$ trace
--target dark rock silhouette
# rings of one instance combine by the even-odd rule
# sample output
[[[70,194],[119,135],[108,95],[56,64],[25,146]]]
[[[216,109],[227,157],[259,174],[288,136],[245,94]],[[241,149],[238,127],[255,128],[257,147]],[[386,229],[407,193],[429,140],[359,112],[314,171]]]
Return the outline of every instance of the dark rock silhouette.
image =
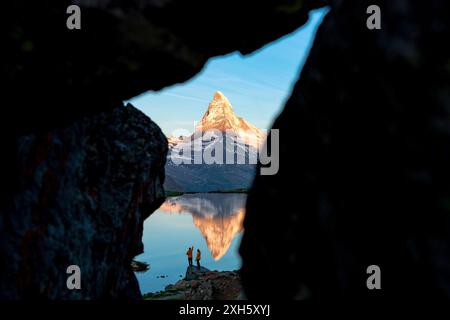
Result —
[[[138,283],[132,270],[132,259],[144,250],[141,240],[144,220],[164,201],[163,181],[164,177],[164,167],[167,145],[160,129],[143,113],[129,105],[92,117],[74,122],[71,126],[45,134],[31,134],[21,137],[18,142],[19,146],[20,185],[14,196],[14,203],[0,215],[0,256],[1,262],[0,299],[33,298],[39,297],[53,299],[140,298]],[[81,270],[81,290],[68,290],[66,284],[67,277],[66,268],[71,265],[78,265]]]
[[[248,198],[243,240],[240,251],[243,258],[242,279],[248,298],[329,298],[344,297],[391,298],[396,299],[450,297],[450,130],[450,73],[449,69],[450,49],[442,42],[450,37],[450,6],[448,2],[432,0],[426,3],[414,1],[332,1],[331,9],[319,29],[313,48],[290,98],[273,127],[280,129],[280,171],[275,176],[258,176]],[[382,30],[370,31],[365,26],[367,15],[363,14],[368,6],[377,3],[382,7]],[[381,290],[368,290],[366,268],[374,264],[381,268]],[[280,276],[260,281],[263,274],[276,274]],[[294,204],[285,199],[296,199]]]

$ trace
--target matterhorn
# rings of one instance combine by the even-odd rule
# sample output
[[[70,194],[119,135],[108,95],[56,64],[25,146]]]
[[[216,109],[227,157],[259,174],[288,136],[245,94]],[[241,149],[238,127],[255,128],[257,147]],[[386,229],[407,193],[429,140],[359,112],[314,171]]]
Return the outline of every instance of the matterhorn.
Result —
[[[196,130],[207,131],[213,129],[223,132],[233,132],[243,141],[249,140],[255,143],[254,147],[260,147],[264,141],[265,135],[262,130],[249,123],[245,119],[236,116],[232,107],[228,99],[218,90],[214,95],[213,99],[210,103],[206,112],[196,127]]]
[[[169,137],[169,150],[166,168],[166,174],[165,189],[171,191],[196,192],[231,191],[239,189],[248,189],[252,182],[256,171],[256,159],[259,151],[266,138],[266,134],[261,130],[244,119],[236,115],[230,102],[222,92],[216,91],[202,119],[198,122],[192,135],[185,137]],[[199,163],[198,158],[194,159],[194,155],[219,149],[223,152],[223,162],[207,163]],[[187,149],[193,150],[190,152],[183,151]]]

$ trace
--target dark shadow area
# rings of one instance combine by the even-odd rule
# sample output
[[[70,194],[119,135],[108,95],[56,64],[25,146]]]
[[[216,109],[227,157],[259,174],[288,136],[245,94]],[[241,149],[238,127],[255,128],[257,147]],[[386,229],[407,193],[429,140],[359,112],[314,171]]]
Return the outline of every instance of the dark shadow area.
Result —
[[[275,176],[258,176],[248,198],[245,231],[240,251],[243,257],[242,277],[249,298],[292,298],[333,299],[337,297],[398,299],[450,297],[450,214],[448,205],[450,185],[449,83],[450,79],[448,66],[450,53],[443,41],[449,36],[449,4],[443,1],[420,2],[416,1],[378,1],[382,11],[382,29],[374,31],[367,28],[365,10],[371,1],[336,1],[318,31],[314,45],[293,93],[273,127],[280,130],[280,171]],[[365,271],[372,264],[381,268],[381,290],[368,290],[366,282],[370,275]],[[259,281],[266,273],[278,276]]]

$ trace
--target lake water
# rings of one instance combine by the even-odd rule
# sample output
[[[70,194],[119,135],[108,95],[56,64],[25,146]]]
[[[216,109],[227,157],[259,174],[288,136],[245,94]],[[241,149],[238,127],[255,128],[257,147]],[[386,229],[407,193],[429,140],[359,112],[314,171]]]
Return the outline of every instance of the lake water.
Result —
[[[240,194],[200,193],[196,194],[186,194],[181,196],[168,198],[165,203],[144,222],[144,232],[143,237],[144,253],[136,257],[136,260],[150,263],[150,270],[136,273],[142,293],[161,291],[169,284],[173,284],[184,277],[188,263],[186,253],[189,246],[194,246],[194,259],[196,250],[200,249],[202,253],[201,265],[211,270],[235,270],[240,268],[241,262],[238,249],[243,229],[243,221],[245,213],[246,194]]]

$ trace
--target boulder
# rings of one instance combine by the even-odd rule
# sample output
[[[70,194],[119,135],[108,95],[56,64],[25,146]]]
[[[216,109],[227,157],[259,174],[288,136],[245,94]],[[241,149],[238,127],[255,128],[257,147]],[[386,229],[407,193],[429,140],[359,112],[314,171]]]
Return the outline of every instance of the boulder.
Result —
[[[141,299],[140,291],[131,266],[132,259],[143,251],[142,236],[143,222],[164,200],[163,184],[167,142],[160,129],[146,116],[129,104],[127,107],[121,106],[97,116],[77,121],[70,126],[44,134],[31,134],[24,136],[18,141],[19,151],[20,183],[11,206],[0,215],[0,299],[38,298],[55,299],[91,299],[108,298]],[[69,265],[78,265],[81,271],[81,290],[69,290],[65,282],[69,276],[66,271]]]
[[[204,267],[197,268],[196,266],[188,266],[186,272],[185,277],[184,279],[188,281],[191,280],[195,280],[202,276],[206,273],[210,271],[210,270]]]

